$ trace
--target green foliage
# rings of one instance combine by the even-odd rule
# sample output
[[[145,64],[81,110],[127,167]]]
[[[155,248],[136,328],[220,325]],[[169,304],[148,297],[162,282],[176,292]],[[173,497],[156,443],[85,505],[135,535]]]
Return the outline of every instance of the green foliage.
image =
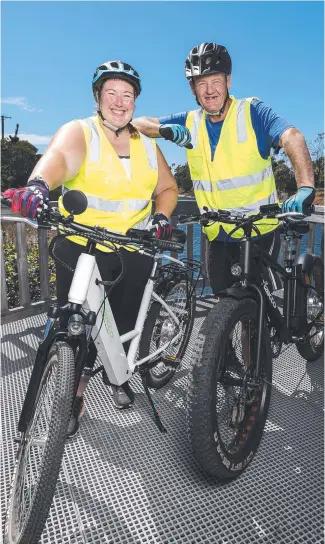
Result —
[[[187,193],[193,191],[193,186],[191,178],[188,164],[187,163],[182,165],[178,165],[175,169],[174,174],[178,187],[183,189],[183,191]]]
[[[41,155],[37,154],[37,148],[27,141],[16,138],[9,137],[2,140],[1,151],[1,186],[2,192],[8,188],[13,188],[25,186],[30,175]]]
[[[324,186],[324,133],[319,133],[316,139],[309,144],[309,149],[311,157],[313,164],[315,180],[315,184],[316,188],[320,188]]]
[[[8,306],[10,309],[19,306],[18,271],[17,268],[17,256],[15,244],[5,235],[3,240],[5,272],[6,276],[6,282]],[[37,242],[28,241],[28,248],[27,257],[28,265],[29,287],[31,302],[36,302],[40,300],[40,281],[38,255],[38,246]],[[50,277],[50,283],[51,297],[55,297],[55,264],[51,258],[49,263]]]
[[[292,169],[287,165],[285,159],[281,158],[277,160],[272,156],[272,165],[275,181],[276,186],[280,199],[283,194],[289,195],[293,194],[296,190],[296,183],[294,174]]]

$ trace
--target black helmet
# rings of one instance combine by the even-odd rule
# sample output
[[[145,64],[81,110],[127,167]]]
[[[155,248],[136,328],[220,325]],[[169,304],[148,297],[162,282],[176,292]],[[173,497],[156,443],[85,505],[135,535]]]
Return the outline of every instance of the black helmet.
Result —
[[[231,74],[232,64],[230,56],[227,50],[224,46],[213,43],[204,42],[198,46],[193,47],[188,56],[185,63],[185,74],[187,79],[190,79],[196,76],[214,74],[212,73],[223,72],[227,74]]]
[[[140,79],[138,72],[133,69],[129,64],[123,62],[123,61],[118,60],[116,61],[108,61],[100,65],[96,70],[93,77],[92,84],[93,93],[96,99],[95,93],[98,89],[98,84],[111,78],[122,79],[128,81],[135,89],[136,97],[140,94],[141,90],[141,86]]]

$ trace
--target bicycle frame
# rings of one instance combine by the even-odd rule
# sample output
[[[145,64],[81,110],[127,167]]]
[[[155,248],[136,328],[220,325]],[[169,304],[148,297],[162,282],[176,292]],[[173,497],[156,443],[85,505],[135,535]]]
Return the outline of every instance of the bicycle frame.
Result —
[[[267,315],[271,323],[275,328],[281,340],[286,343],[295,342],[299,341],[304,334],[308,333],[312,326],[312,324],[301,326],[301,319],[295,322],[298,312],[306,313],[306,298],[304,294],[306,291],[306,287],[311,287],[305,285],[302,277],[301,265],[294,265],[289,258],[286,268],[280,265],[265,251],[255,244],[253,237],[247,237],[240,242],[242,257],[241,261],[243,271],[239,289],[243,291],[240,295],[238,291],[238,285],[228,289],[223,293],[232,296],[244,296],[243,290],[253,291],[259,306],[258,319],[257,357],[256,372],[258,376],[260,369],[262,337],[265,317]],[[286,280],[284,284],[284,306],[282,315],[274,298],[270,286],[263,273],[267,269],[275,270]],[[262,266],[261,283],[256,278],[255,273],[256,267],[253,266],[253,249],[258,252],[262,262]]]
[[[143,295],[134,329],[120,336],[118,332],[114,317],[108,299],[103,303],[106,294],[104,286],[100,284],[101,278],[94,256],[89,255],[93,269],[88,285],[86,298],[81,304],[98,315],[93,330],[96,338],[95,342],[99,357],[111,384],[120,385],[126,382],[134,372],[136,368],[149,360],[154,358],[162,352],[170,345],[178,341],[181,333],[177,334],[172,340],[167,342],[153,353],[135,363],[136,356],[144,324],[151,299],[158,301],[168,313],[178,326],[180,323],[179,319],[162,298],[154,292],[155,276],[157,265],[157,260],[161,258],[161,254],[157,254],[153,257],[154,261],[151,274],[147,282]],[[82,254],[78,260],[68,298],[69,302],[73,304],[75,300],[73,296],[75,287],[84,279],[85,272]],[[127,357],[122,344],[131,340]],[[175,259],[164,254],[164,258],[168,259],[183,265],[182,261]]]

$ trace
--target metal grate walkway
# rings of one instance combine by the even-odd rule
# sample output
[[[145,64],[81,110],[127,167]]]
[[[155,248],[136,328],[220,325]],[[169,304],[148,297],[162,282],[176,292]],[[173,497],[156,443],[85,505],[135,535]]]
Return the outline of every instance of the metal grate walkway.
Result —
[[[130,410],[122,413],[112,408],[107,390],[98,376],[91,381],[85,396],[87,407],[79,434],[67,445],[54,503],[41,542],[45,544],[188,544],[319,544],[324,542],[323,529],[323,360],[306,364],[293,346],[285,350],[274,363],[274,385],[268,422],[258,453],[250,466],[240,478],[226,485],[217,484],[202,474],[192,458],[185,431],[185,404],[186,376],[193,344],[202,321],[213,302],[212,298],[199,299],[194,331],[182,367],[172,382],[154,395],[169,434],[161,435],[152,420],[150,407],[137,379],[131,381],[137,396],[135,406]],[[1,508],[4,518],[15,454],[13,439],[37,344],[44,328],[45,316],[41,315],[4,325],[2,331],[1,419],[2,423],[1,454]]]

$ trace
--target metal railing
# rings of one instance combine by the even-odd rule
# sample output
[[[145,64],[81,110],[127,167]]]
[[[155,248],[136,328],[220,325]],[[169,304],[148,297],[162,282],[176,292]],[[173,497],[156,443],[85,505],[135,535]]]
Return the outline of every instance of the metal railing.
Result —
[[[2,322],[7,322],[45,311],[48,304],[51,299],[50,290],[50,282],[48,236],[46,230],[37,230],[38,258],[40,278],[40,302],[32,302],[29,289],[29,274],[27,257],[28,247],[25,224],[19,216],[12,214],[8,208],[2,208],[1,221],[15,224],[15,244],[17,255],[17,285],[19,292],[19,307],[9,308],[7,293],[7,285],[2,230],[1,235],[1,310]],[[186,225],[187,234],[186,255],[188,259],[198,258],[204,263],[203,272],[206,286],[209,286],[206,267],[207,247],[206,238],[202,232],[198,233],[198,238],[194,236],[194,225]],[[324,226],[324,206],[316,206],[315,214],[308,219],[311,224],[307,239],[306,248],[308,252],[315,252],[315,236],[317,225],[321,224],[321,253],[323,258]],[[177,225],[177,214],[197,213],[198,209],[194,199],[180,199],[172,219],[173,225]],[[298,240],[296,250],[299,255],[301,241]]]

